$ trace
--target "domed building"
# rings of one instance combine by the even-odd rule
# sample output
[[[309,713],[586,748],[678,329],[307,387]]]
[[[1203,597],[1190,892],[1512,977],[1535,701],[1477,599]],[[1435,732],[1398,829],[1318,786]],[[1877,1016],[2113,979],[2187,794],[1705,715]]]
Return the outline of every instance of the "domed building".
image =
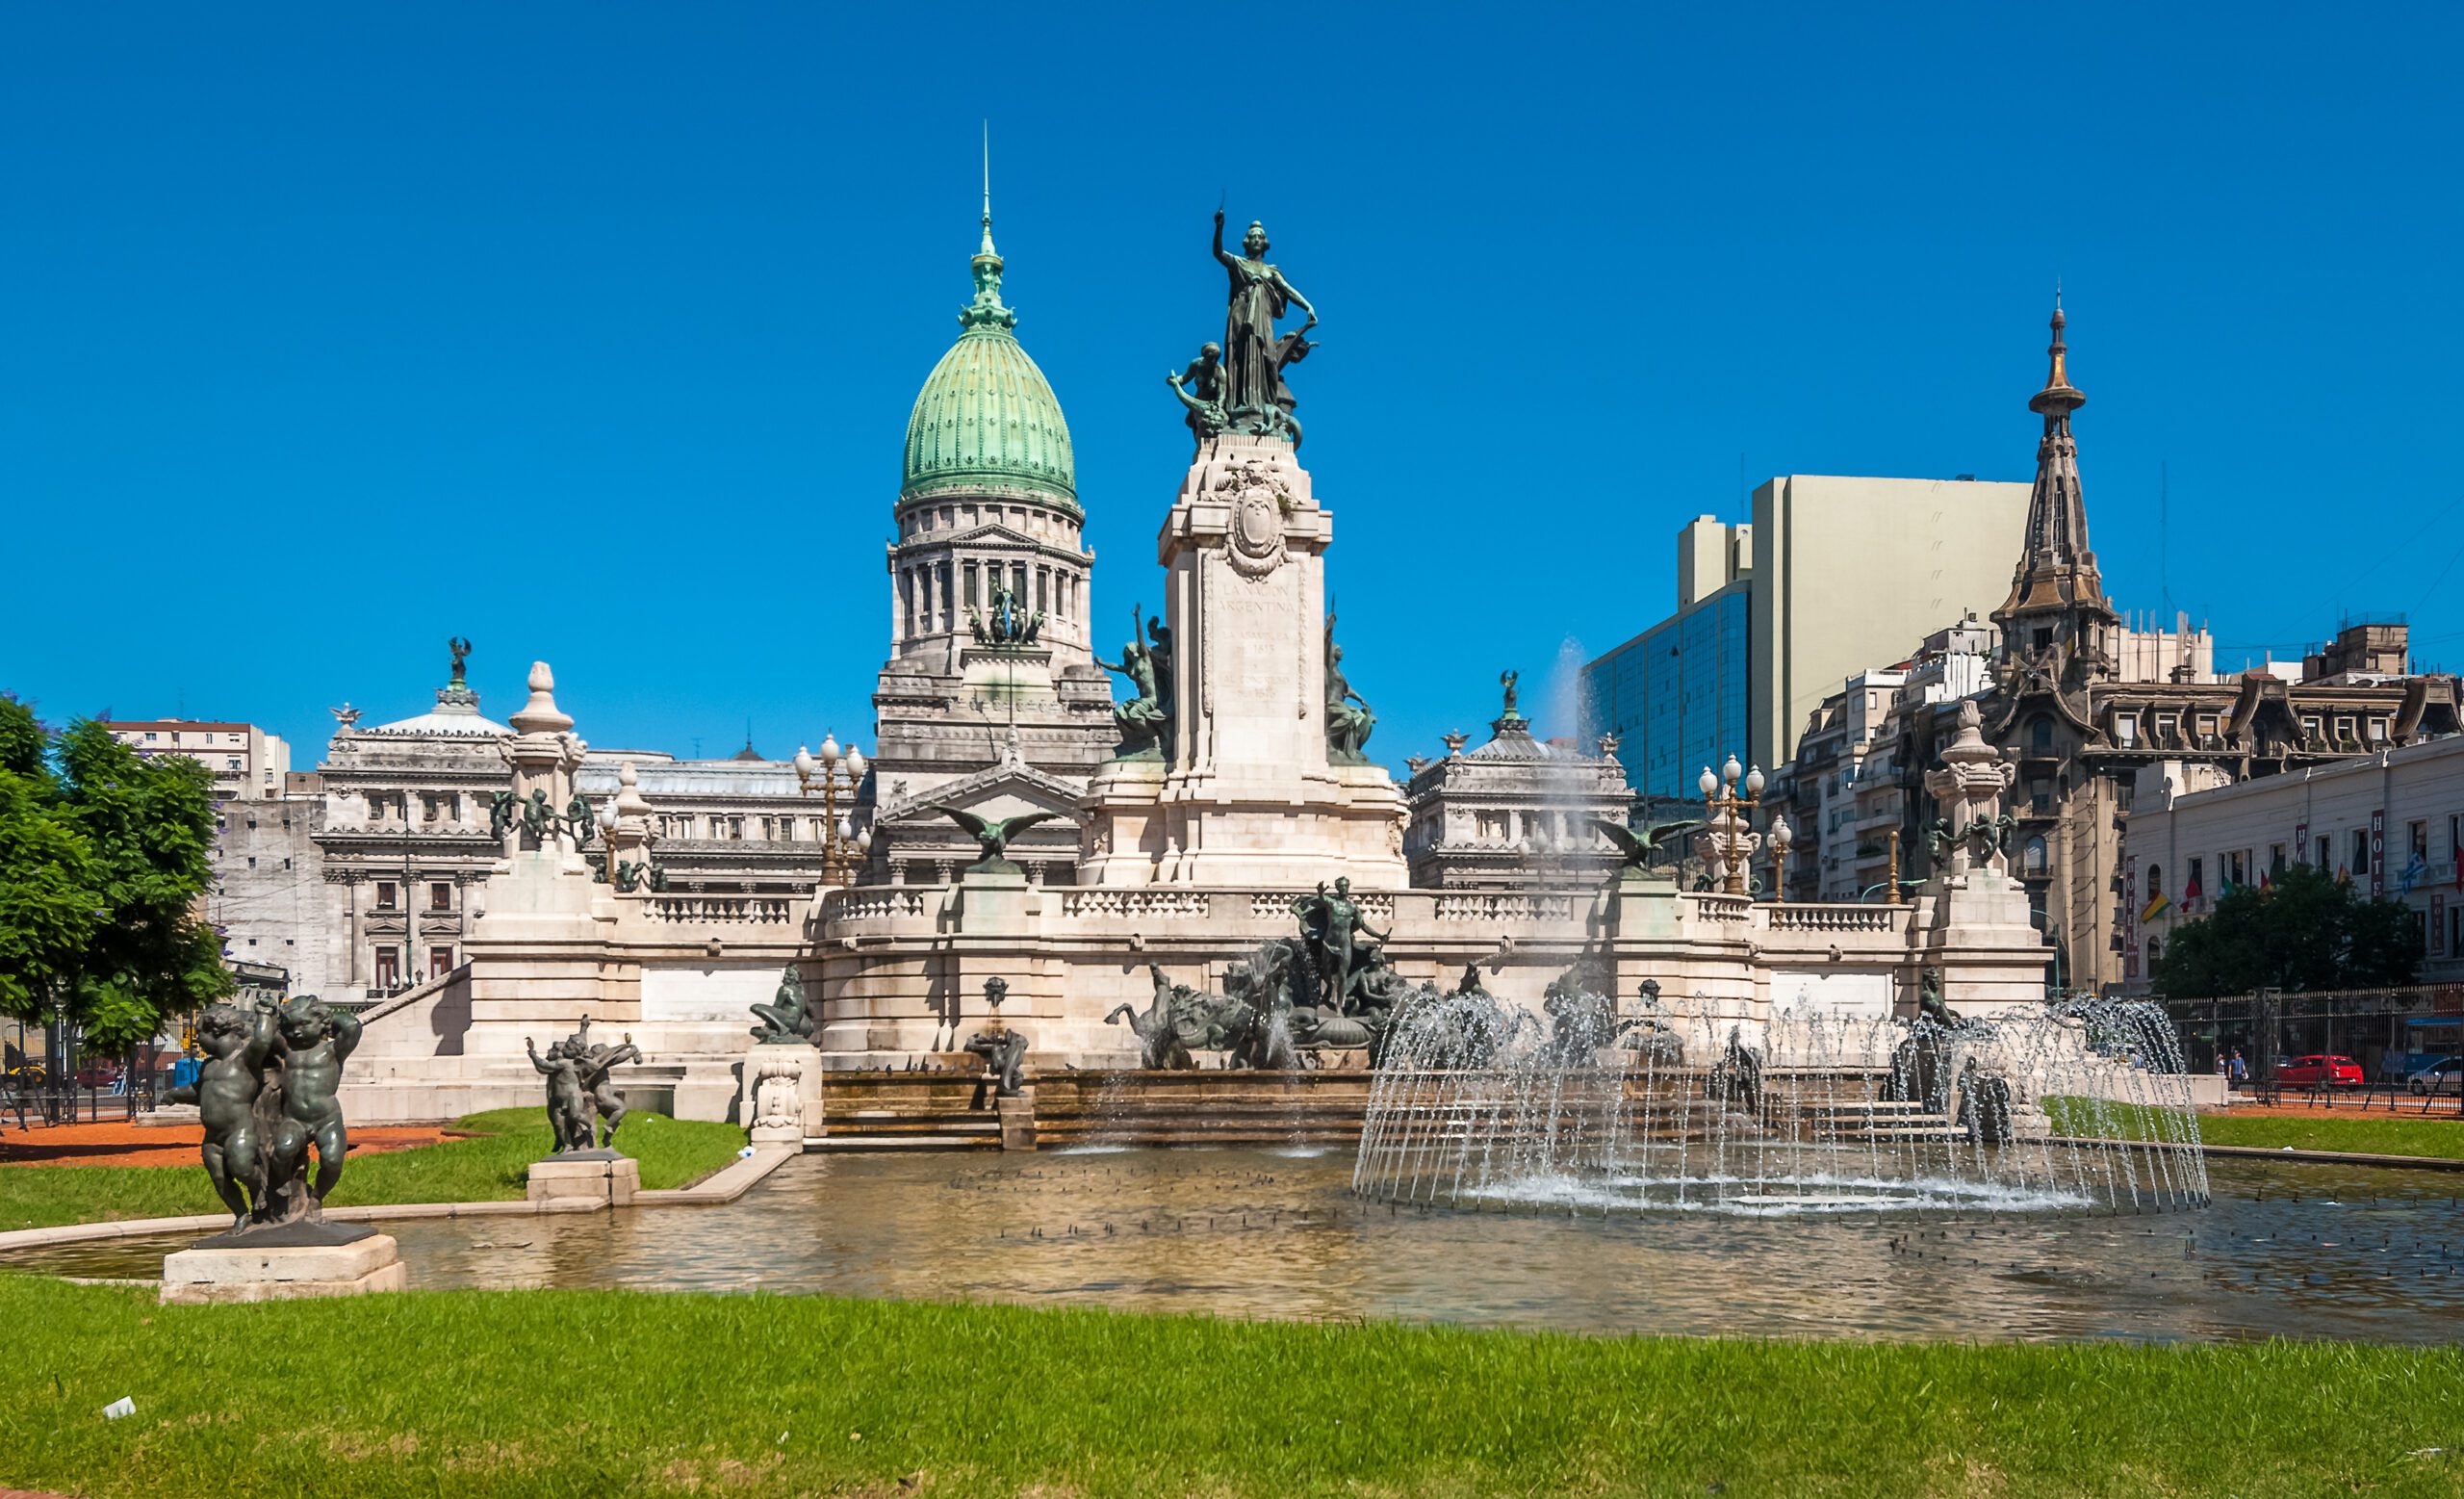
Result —
[[[975,844],[929,804],[947,803],[1001,817],[1038,810],[1064,813],[1115,742],[1108,674],[1094,662],[1090,583],[1094,554],[1085,546],[1068,426],[1051,385],[1016,337],[1017,314],[1002,300],[1003,260],[993,246],[988,200],[971,271],[975,296],[960,313],[961,334],[928,375],[910,415],[886,565],[891,593],[891,641],[875,695],[878,746],[867,798],[874,811],[865,883],[941,883],[976,858]],[[1011,852],[1037,882],[1066,884],[1075,878],[1076,833],[1064,817],[1022,835]]]

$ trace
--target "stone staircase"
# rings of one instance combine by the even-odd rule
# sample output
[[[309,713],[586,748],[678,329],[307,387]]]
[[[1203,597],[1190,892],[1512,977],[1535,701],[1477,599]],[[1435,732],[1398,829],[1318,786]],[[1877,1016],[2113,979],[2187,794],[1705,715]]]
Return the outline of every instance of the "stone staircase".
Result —
[[[988,1097],[986,1107],[972,1107],[981,1078],[967,1073],[933,1073],[842,1072],[826,1074],[823,1092],[824,1134],[806,1140],[808,1150],[1000,1150],[999,1119]]]
[[[1086,1144],[1147,1146],[1234,1146],[1350,1145],[1358,1140],[1371,1086],[1366,1070],[1329,1070],[1282,1074],[1226,1071],[1065,1073],[1034,1079],[1037,1136],[1040,1148]]]

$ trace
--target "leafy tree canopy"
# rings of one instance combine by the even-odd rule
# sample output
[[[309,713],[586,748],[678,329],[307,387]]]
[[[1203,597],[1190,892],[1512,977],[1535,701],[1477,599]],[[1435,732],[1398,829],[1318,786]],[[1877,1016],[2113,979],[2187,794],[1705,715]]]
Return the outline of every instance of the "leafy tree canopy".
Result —
[[[2220,897],[2211,916],[2183,923],[2169,937],[2151,969],[2153,989],[2170,997],[2187,998],[2246,994],[2262,987],[2299,991],[2403,985],[2414,981],[2423,953],[2410,910],[2399,902],[2374,899],[2310,866],[2292,866],[2263,889],[2244,885]]]
[[[116,1051],[156,1033],[165,1016],[196,1008],[232,991],[218,935],[197,914],[197,901],[211,885],[215,819],[209,771],[192,758],[142,759],[98,724],[82,720],[54,736],[20,702],[0,696],[0,1012],[31,1022],[64,1018],[80,1026],[90,1047]]]

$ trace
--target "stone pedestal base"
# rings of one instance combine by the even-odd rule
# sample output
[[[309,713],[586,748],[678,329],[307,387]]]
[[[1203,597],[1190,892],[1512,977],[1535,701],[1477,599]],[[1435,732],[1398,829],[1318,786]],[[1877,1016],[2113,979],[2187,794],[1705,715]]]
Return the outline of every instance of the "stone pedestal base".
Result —
[[[372,1234],[338,1245],[188,1249],[166,1257],[159,1299],[165,1305],[197,1305],[345,1296],[404,1288],[407,1269],[398,1258],[396,1242],[390,1235]]]
[[[1037,1149],[1037,1130],[1034,1102],[1034,1088],[1028,1087],[1015,1096],[996,1097],[995,1101],[1000,1128],[1001,1149],[1006,1151],[1016,1150],[1032,1151]]]
[[[526,1200],[551,1207],[579,1210],[629,1205],[640,1189],[638,1162],[605,1150],[569,1153],[533,1162],[526,1175]]]
[[[752,1144],[780,1143],[800,1146],[804,1138],[824,1133],[823,1086],[819,1050],[810,1043],[759,1043],[747,1049],[742,1064],[743,1088],[736,1116],[746,1124]]]

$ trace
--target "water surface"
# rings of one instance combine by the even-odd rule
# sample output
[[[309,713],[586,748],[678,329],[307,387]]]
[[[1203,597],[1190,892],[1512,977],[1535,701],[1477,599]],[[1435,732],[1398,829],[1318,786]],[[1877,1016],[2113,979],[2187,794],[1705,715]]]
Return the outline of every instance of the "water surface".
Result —
[[[732,1205],[566,1216],[420,1220],[392,1225],[414,1287],[540,1286],[800,1292],[876,1298],[962,1299],[1308,1319],[1377,1318],[1620,1332],[1911,1338],[2217,1340],[2281,1335],[2426,1343],[2464,1340],[2464,1176],[2216,1159],[2210,1167],[2215,1202],[2203,1210],[2119,1216],[1962,1209],[1919,1215],[1611,1213],[1550,1206],[1479,1211],[1366,1205],[1349,1193],[1351,1152],[1095,1149],[1031,1155],[819,1155],[797,1158]],[[10,1265],[79,1275],[150,1277],[181,1240],[69,1246],[9,1256]]]

